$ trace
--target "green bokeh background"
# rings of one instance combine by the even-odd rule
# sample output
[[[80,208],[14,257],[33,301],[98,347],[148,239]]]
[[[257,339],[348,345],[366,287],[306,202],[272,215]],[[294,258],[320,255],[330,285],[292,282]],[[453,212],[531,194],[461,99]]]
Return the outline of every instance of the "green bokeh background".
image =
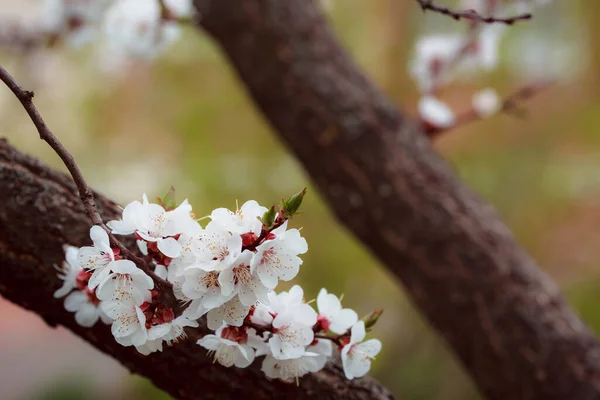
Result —
[[[400,285],[333,217],[303,171],[251,103],[229,65],[207,36],[189,28],[176,48],[153,64],[139,63],[115,76],[101,72],[93,48],[79,51],[59,50],[30,58],[11,54],[1,56],[20,79],[36,88],[36,100],[48,123],[73,153],[91,185],[123,204],[140,197],[145,190],[150,196],[160,195],[173,185],[181,199],[188,196],[197,215],[207,215],[214,208],[254,199],[268,206],[308,184],[305,213],[293,222],[308,240],[309,249],[296,282],[302,284],[309,299],[322,287],[345,296],[345,303],[363,314],[379,306],[386,311],[373,333],[383,341],[384,347],[371,372],[403,400],[478,399],[477,391],[439,337],[424,322],[405,295]],[[600,29],[593,16],[600,16],[600,3],[593,0],[575,0],[545,8],[530,22],[513,26],[502,47],[502,62],[495,72],[451,85],[441,95],[457,111],[468,108],[472,92],[484,86],[495,86],[501,94],[508,94],[521,84],[546,76],[543,68],[524,75],[512,66],[518,63],[518,47],[529,38],[547,38],[548,50],[539,44],[540,59],[565,65],[557,82],[530,102],[524,119],[501,115],[454,130],[436,141],[436,146],[463,179],[496,208],[521,242],[563,289],[573,305],[594,330],[600,329],[600,267],[599,256],[600,190],[600,50]],[[406,70],[416,38],[428,32],[460,31],[466,26],[443,17],[422,14],[413,0],[336,0],[329,17],[342,42],[365,71],[399,107],[414,115],[419,95]],[[167,399],[143,379],[132,378],[117,392],[100,387],[90,392],[87,378],[68,375],[29,390],[29,398],[44,399],[136,398]],[[8,95],[1,98],[0,127],[12,144],[59,169],[64,169],[57,157],[40,141],[16,103]],[[553,48],[553,40],[562,45],[562,50]]]

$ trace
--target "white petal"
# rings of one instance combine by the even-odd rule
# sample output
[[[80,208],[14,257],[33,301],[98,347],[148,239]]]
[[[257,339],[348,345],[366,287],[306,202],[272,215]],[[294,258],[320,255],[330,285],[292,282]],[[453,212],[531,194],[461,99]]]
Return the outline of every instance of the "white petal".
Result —
[[[158,248],[161,252],[163,254],[168,257],[172,258],[176,258],[180,256],[182,248],[180,244],[172,237],[169,237],[165,239],[159,239],[157,245],[158,243]]]
[[[366,334],[364,321],[361,320],[354,324],[351,330],[351,343],[358,343],[363,341],[365,337]]]
[[[210,334],[206,335],[197,341],[197,344],[203,347],[208,350],[216,350],[220,344],[220,340],[217,336],[212,334]]]
[[[99,317],[99,309],[94,305],[90,303],[86,303],[81,306],[81,308],[76,312],[75,317],[76,322],[81,326],[86,327],[92,327],[98,321]]]
[[[376,339],[371,339],[369,340],[364,342],[356,345],[358,349],[362,352],[367,356],[373,358],[378,355],[381,350],[382,346],[382,344],[380,340]]]
[[[88,282],[88,286],[91,291],[103,283],[107,281],[108,278],[111,271],[109,266],[100,269],[96,269],[90,278]]]
[[[171,328],[171,324],[169,323],[165,323],[155,326],[151,327],[148,331],[148,340],[155,340],[161,338],[165,336],[170,332]]]
[[[65,281],[61,287],[53,293],[55,298],[60,298],[65,296],[71,292],[74,288],[74,286],[71,282],[67,281]]]
[[[248,345],[240,345],[240,346],[236,355],[236,359],[235,360],[234,365],[239,368],[246,368],[254,361],[255,355],[254,349]]]
[[[331,331],[338,334],[343,334],[358,321],[358,317],[357,313],[351,309],[343,309],[339,311],[331,321],[330,327],[329,327]]]
[[[70,312],[76,312],[84,304],[88,302],[87,294],[81,291],[77,290],[68,295],[65,299],[64,304],[65,309]]]
[[[294,313],[294,320],[298,322],[311,327],[316,324],[317,320],[317,314],[311,306],[307,304],[302,304],[292,308]]]
[[[93,225],[90,230],[90,237],[93,242],[95,247],[105,250],[106,246],[110,248],[110,244],[108,235],[104,229],[97,225]]]
[[[158,277],[163,279],[167,279],[168,275],[168,271],[166,267],[163,265],[159,265],[161,264],[157,265],[156,266],[154,272]]]

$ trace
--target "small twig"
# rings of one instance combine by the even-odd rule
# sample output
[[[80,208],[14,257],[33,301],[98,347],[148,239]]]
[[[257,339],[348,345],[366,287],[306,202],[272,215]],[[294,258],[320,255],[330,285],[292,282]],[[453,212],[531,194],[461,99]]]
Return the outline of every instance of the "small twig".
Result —
[[[532,19],[532,14],[526,13],[511,17],[503,18],[491,16],[485,16],[480,14],[474,10],[466,10],[460,11],[451,9],[437,4],[432,0],[417,0],[423,11],[429,10],[452,17],[456,20],[464,19],[472,21],[479,21],[485,23],[502,23],[508,25],[512,25],[516,22]]]
[[[514,113],[520,106],[520,105],[547,88],[553,83],[547,79],[543,81],[540,81],[521,87],[504,99],[497,113]],[[435,138],[441,134],[457,127],[477,120],[481,120],[482,118],[472,106],[470,109],[457,116],[455,124],[447,128],[440,128],[427,124],[425,127],[425,132],[431,139]]]
[[[70,173],[77,187],[81,201],[92,223],[101,227],[106,231],[110,239],[112,245],[118,248],[123,256],[132,261],[141,269],[152,278],[161,289],[170,288],[172,285],[155,274],[144,260],[136,256],[117,239],[112,235],[111,231],[104,223],[97,209],[93,193],[85,181],[79,168],[72,156],[53,133],[47,126],[41,115],[33,103],[34,92],[23,89],[7,71],[0,65],[0,78],[19,100],[35,126],[39,134],[40,139],[46,141],[62,160]]]

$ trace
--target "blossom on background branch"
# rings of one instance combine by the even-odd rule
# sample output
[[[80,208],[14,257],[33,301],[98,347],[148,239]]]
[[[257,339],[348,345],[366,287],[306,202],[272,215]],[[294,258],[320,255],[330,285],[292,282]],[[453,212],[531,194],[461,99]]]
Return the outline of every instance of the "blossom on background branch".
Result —
[[[498,21],[487,21],[483,18],[467,18],[466,15],[490,16],[508,12],[514,7],[542,5],[548,1],[536,0],[510,0],[502,3],[497,0],[462,0],[463,7],[469,10],[464,16],[430,1],[418,1],[426,9],[430,9],[454,16],[469,19],[468,30],[463,34],[440,34],[425,36],[417,41],[415,54],[409,65],[409,70],[423,95],[418,103],[418,111],[425,131],[433,137],[466,122],[489,117],[501,111],[509,111],[510,107],[506,106],[494,89],[488,88],[475,92],[472,97],[472,106],[469,111],[457,116],[449,105],[439,99],[444,86],[459,78],[471,78],[478,73],[490,71],[497,67],[499,60],[499,48],[511,19],[494,19]],[[525,91],[532,94],[538,91],[527,89],[538,84],[527,84],[517,92]],[[525,96],[511,97],[509,104],[525,100]],[[505,22],[505,24],[491,24],[491,22]]]
[[[417,0],[423,11],[429,10],[432,11],[449,16],[457,20],[463,19],[473,21],[477,21],[485,23],[502,23],[507,25],[511,25],[519,21],[529,20],[533,17],[531,13],[525,13],[506,18],[491,16],[493,15],[483,15],[473,9],[469,9],[460,11],[439,5],[432,0]]]

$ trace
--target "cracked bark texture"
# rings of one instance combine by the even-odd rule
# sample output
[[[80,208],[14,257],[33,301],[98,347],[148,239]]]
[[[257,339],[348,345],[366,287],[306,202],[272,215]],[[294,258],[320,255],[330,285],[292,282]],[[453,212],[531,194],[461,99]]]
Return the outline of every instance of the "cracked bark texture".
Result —
[[[255,399],[304,399],[314,397],[326,399],[392,399],[391,395],[372,378],[347,381],[338,365],[331,365],[321,372],[302,379],[300,386],[267,380],[260,370],[260,361],[248,369],[226,368],[214,364],[204,349],[195,344],[199,332],[189,331],[190,339],[169,348],[165,346],[164,351],[145,357],[136,352],[134,348],[121,346],[114,341],[109,327],[100,323],[90,329],[77,326],[72,313],[65,312],[62,299],[53,299],[53,292],[61,286],[54,265],[60,265],[64,257],[62,246],[68,244],[79,246],[90,244],[89,235],[90,223],[71,178],[50,169],[38,161],[17,151],[4,140],[0,139],[0,294],[14,303],[39,315],[51,326],[63,325],[101,351],[113,357],[132,371],[148,378],[157,386],[176,398],[188,400],[205,399],[235,399],[243,396]],[[99,211],[105,221],[116,217],[121,214],[115,203],[96,193]],[[204,326],[201,332],[210,333]]]
[[[307,170],[340,222],[358,237],[404,285],[412,300],[462,362],[484,395],[491,399],[600,399],[600,348],[596,339],[565,302],[558,289],[521,248],[493,210],[462,184],[436,152],[421,130],[397,109],[360,72],[332,34],[314,0],[195,0],[199,13],[198,24],[217,41],[260,111]]]

